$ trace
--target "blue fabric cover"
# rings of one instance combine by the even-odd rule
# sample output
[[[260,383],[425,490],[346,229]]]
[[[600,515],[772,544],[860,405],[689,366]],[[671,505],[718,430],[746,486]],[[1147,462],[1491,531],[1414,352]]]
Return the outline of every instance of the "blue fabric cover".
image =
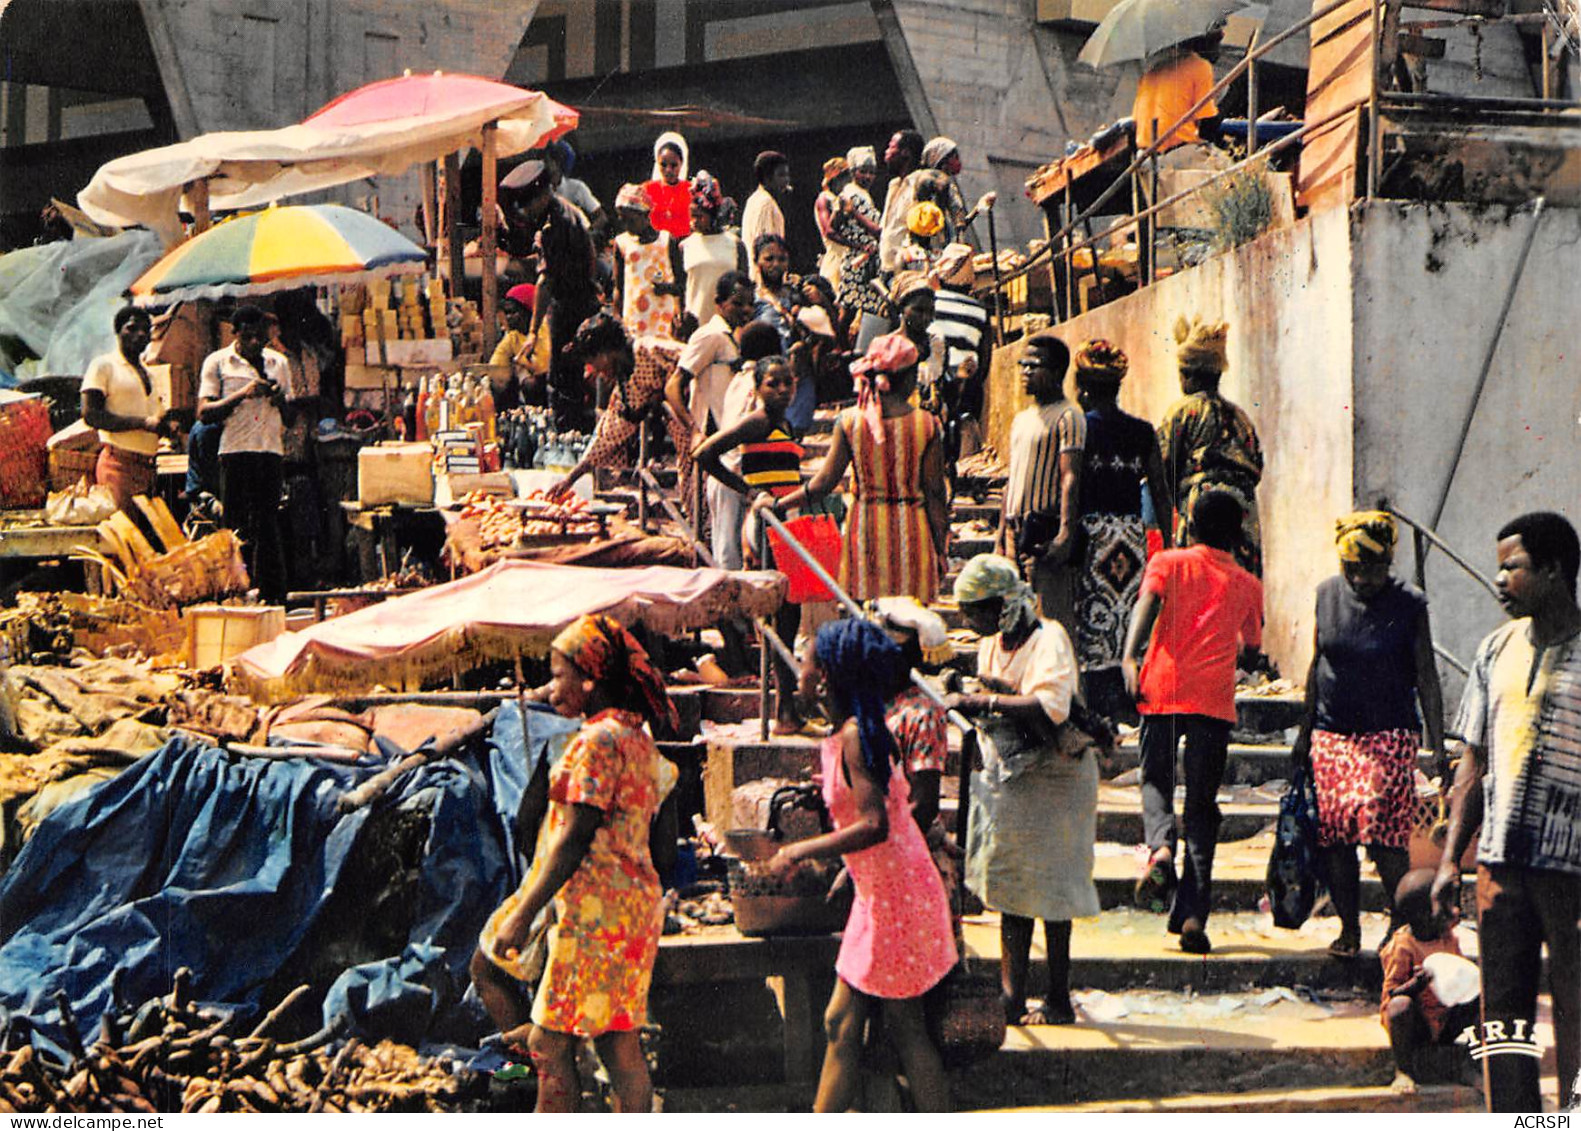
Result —
[[[337,812],[338,797],[390,763],[373,757],[356,767],[311,760],[238,757],[181,738],[50,814],[0,883],[0,1007],[27,1016],[44,1044],[63,1047],[54,994],[65,989],[83,1034],[91,1039],[108,1004],[111,973],[121,968],[125,1003],[136,1004],[168,991],[176,968],[191,967],[196,1000],[236,1010],[241,1020],[274,1003],[259,1000],[271,978],[298,952],[338,883],[347,855],[371,811]],[[523,753],[523,719],[515,704],[507,702],[496,717],[484,759],[442,759],[403,776],[377,804],[422,808],[431,820],[409,938],[400,953],[346,970],[327,990],[323,1019],[370,1041],[388,1036],[415,1045],[436,1041],[474,1043],[490,1026],[468,988],[467,966],[483,921],[522,877],[513,824],[530,768],[578,724],[535,710],[527,717],[528,757]]]

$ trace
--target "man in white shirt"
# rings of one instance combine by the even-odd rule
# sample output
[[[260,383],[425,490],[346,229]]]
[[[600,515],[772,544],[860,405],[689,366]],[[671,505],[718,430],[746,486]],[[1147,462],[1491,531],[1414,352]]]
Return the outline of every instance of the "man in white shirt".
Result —
[[[286,575],[279,514],[282,493],[283,427],[281,413],[290,379],[287,357],[265,346],[270,334],[269,316],[257,306],[239,306],[230,319],[236,336],[235,344],[210,354],[202,365],[198,394],[198,416],[204,423],[224,423],[219,448],[225,525],[236,531],[245,544],[251,578],[266,600],[278,603],[286,593]]]
[[[900,130],[891,137],[884,153],[884,162],[890,177],[883,207],[879,240],[879,257],[882,276],[887,280],[898,268],[900,250],[909,238],[905,217],[915,201],[915,176],[919,167],[924,140],[916,130]],[[864,313],[856,347],[858,353],[865,353],[872,341],[883,334],[895,330],[895,321]]]
[[[725,400],[740,357],[735,331],[752,320],[755,308],[755,293],[749,277],[733,270],[722,275],[716,287],[716,315],[688,340],[666,389],[666,397],[694,438],[694,446],[722,426],[726,417]],[[740,535],[742,515],[740,498],[727,490],[717,500],[712,490],[708,498],[712,515],[711,538],[713,555],[723,568],[741,568]]]
[[[152,494],[156,479],[156,456],[160,432],[165,420],[164,410],[140,357],[150,342],[151,320],[147,311],[128,306],[117,312],[113,321],[119,348],[92,359],[81,385],[81,412],[84,423],[97,430],[102,445],[95,470],[95,482],[109,488],[121,510],[134,514],[134,497]]]
[[[751,252],[756,248],[758,238],[765,234],[775,234],[783,239],[785,235],[785,220],[780,201],[791,192],[791,182],[789,160],[784,154],[776,151],[763,151],[754,161],[754,176],[758,186],[747,200],[743,212],[741,230],[743,244]],[[754,283],[761,281],[755,260],[751,264],[751,276]]]

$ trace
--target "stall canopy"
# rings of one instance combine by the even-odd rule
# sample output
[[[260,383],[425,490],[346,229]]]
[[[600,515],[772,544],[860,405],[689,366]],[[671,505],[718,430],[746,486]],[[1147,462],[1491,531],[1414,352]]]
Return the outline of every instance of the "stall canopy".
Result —
[[[155,230],[170,245],[181,237],[179,214],[188,185],[206,181],[209,209],[236,210],[376,176],[400,174],[417,162],[431,161],[465,148],[481,146],[484,126],[495,121],[497,154],[505,156],[521,152],[576,127],[576,114],[540,93],[474,76],[436,74],[388,80],[345,94],[302,123],[274,130],[218,132],[120,158],[101,166],[77,198],[82,209],[97,222],[122,226],[143,225]],[[400,104],[407,109],[394,115],[389,108]]]
[[[713,626],[729,616],[757,617],[773,613],[781,603],[786,579],[779,573],[653,566],[641,569],[604,569],[504,560],[475,575],[398,598],[282,636],[244,652],[235,661],[235,674],[255,697],[276,700],[310,690],[364,689],[374,683],[409,687],[471,669],[482,663],[545,654],[556,633],[579,616],[598,612],[666,634]]]
[[[131,292],[138,305],[157,305],[227,295],[250,295],[327,283],[355,283],[392,275],[419,273],[427,264],[426,252],[385,223],[360,211],[337,205],[300,205],[268,208],[260,212],[231,218],[175,247],[131,285]]]

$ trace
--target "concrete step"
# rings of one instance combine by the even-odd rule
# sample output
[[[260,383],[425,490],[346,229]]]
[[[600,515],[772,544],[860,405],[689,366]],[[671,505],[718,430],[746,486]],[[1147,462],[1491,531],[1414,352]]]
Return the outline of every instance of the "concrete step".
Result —
[[[1097,837],[1099,841],[1120,844],[1141,844],[1145,839],[1142,823],[1140,787],[1135,785],[1119,786],[1104,782],[1100,787],[1097,817]],[[1219,798],[1223,822],[1219,834],[1220,843],[1242,840],[1256,835],[1272,825],[1278,817],[1278,798],[1261,796],[1250,787],[1231,787],[1220,791]],[[941,799],[941,811],[952,828],[959,800],[950,795]],[[1176,787],[1176,812],[1184,805],[1184,787]]]
[[[1486,1110],[1481,1092],[1474,1088],[1451,1084],[1421,1085],[1414,1094],[1402,1095],[1386,1085],[1320,1087],[1233,1093],[1191,1093],[1148,1099],[1113,1101],[1014,1109],[1022,1113],[1094,1114],[1099,1113],[1170,1113],[1181,1114],[1238,1113],[1356,1113],[1361,1114],[1480,1113]]]
[[[1002,500],[994,496],[980,501],[974,499],[957,497],[952,503],[950,513],[953,522],[960,522],[976,520],[986,522],[995,526],[999,523],[1002,507]]]
[[[1181,952],[1175,936],[1167,934],[1164,916],[1120,906],[1073,925],[1071,984],[1078,990],[1122,994],[1135,990],[1164,990],[1204,994],[1298,986],[1297,994],[1375,993],[1381,988],[1381,968],[1375,953],[1387,928],[1387,915],[1369,912],[1362,917],[1363,954],[1355,960],[1340,961],[1329,956],[1326,947],[1340,932],[1337,918],[1314,919],[1295,932],[1274,927],[1270,914],[1256,911],[1229,911],[1211,918],[1209,925],[1215,949],[1206,957]],[[987,911],[962,920],[969,964],[984,973],[997,971],[1000,958],[999,915]],[[1029,990],[1033,996],[1042,996],[1048,987],[1042,933],[1035,932]],[[1475,933],[1462,928],[1463,949],[1475,955]]]

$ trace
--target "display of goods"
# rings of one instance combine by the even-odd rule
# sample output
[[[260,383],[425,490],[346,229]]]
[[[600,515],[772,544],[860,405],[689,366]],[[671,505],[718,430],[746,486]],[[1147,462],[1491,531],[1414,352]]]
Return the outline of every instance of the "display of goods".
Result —
[[[482,491],[474,491],[463,497],[460,517],[478,519],[482,549],[507,548],[527,538],[592,538],[602,532],[602,525],[597,517],[587,514],[587,502],[575,496],[553,498],[543,491],[533,491],[520,501],[503,499]],[[522,502],[534,505],[524,508]]]
[[[47,494],[47,458],[46,445],[53,431],[46,402],[40,397],[5,393],[6,400],[0,401],[0,508],[42,507]]]
[[[172,992],[130,1010],[112,1004],[91,1044],[81,1032],[65,992],[56,993],[53,1003],[65,1029],[70,1062],[62,1065],[28,1045],[0,1053],[0,1111],[18,1113],[453,1112],[474,1106],[487,1094],[487,1077],[456,1071],[449,1060],[420,1056],[415,1049],[386,1040],[370,1047],[353,1038],[332,1051],[333,1028],[290,1042],[279,1037],[282,1020],[311,992],[306,984],[291,993],[249,1031],[233,1024],[234,1014],[203,1008],[192,1001],[190,970],[176,970]]]
[[[122,599],[63,593],[19,593],[16,608],[0,611],[0,646],[9,660],[20,662],[45,654],[64,657],[77,647],[101,656],[111,652],[132,651],[154,658],[178,655],[183,645],[185,631],[178,614],[170,610],[154,609]]]

